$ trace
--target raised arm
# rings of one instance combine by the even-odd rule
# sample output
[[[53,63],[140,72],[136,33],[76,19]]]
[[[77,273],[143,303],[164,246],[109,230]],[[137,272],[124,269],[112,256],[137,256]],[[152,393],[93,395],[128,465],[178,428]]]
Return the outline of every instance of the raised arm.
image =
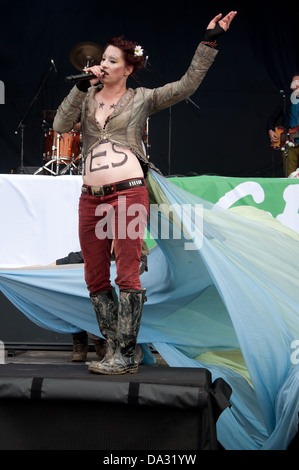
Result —
[[[221,14],[215,16],[208,25],[203,40],[199,45],[197,49],[190,65],[187,71],[179,81],[169,83],[152,91],[152,104],[151,113],[154,113],[186,99],[194,93],[201,83],[214,60],[218,52],[215,48],[217,38],[227,31],[233,19],[238,12],[232,11],[223,18]]]

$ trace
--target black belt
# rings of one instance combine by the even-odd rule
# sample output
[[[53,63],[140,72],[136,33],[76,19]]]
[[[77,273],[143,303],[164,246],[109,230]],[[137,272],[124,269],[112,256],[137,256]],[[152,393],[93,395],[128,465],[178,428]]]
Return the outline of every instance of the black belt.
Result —
[[[90,195],[98,197],[115,193],[116,191],[120,191],[137,187],[145,185],[144,179],[140,178],[128,180],[122,182],[114,183],[102,186],[91,186],[83,185],[81,189],[82,193],[90,194]]]

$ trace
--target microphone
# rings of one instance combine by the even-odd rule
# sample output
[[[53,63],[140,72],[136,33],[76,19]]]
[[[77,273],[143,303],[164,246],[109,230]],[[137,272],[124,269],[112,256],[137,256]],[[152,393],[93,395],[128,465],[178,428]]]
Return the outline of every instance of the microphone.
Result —
[[[70,82],[80,80],[86,80],[94,78],[98,78],[91,72],[83,72],[83,73],[75,75],[72,75],[65,77],[65,81]],[[102,72],[105,74],[106,74],[104,71]]]

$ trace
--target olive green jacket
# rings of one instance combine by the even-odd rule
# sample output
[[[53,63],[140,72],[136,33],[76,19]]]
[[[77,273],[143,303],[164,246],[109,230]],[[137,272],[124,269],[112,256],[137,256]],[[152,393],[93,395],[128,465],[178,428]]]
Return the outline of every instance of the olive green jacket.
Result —
[[[141,162],[151,166],[146,158],[145,151],[142,141],[147,118],[153,114],[186,99],[194,93],[202,81],[211,65],[218,51],[200,43],[187,71],[179,81],[169,83],[163,86],[152,89],[141,87],[135,89],[129,88],[120,99],[112,113],[108,116],[104,128],[94,120],[98,102],[94,99],[96,93],[102,85],[90,87],[87,92],[80,91],[75,85],[58,109],[53,124],[54,131],[62,134],[71,131],[80,120],[83,144],[83,159],[91,149],[99,144],[103,139],[107,139],[114,143],[130,148],[137,156]]]

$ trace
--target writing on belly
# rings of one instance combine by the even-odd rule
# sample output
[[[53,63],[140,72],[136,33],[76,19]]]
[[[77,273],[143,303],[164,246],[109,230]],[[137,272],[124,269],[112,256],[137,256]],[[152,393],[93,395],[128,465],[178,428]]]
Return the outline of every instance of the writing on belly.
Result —
[[[102,142],[99,146],[91,150],[89,156],[89,170],[90,172],[106,170],[115,168],[120,167],[124,165],[128,162],[128,150],[126,149],[118,150],[117,145],[106,140]]]
[[[131,149],[111,142],[107,138],[87,154],[84,166],[83,177],[84,183],[88,185],[95,186],[130,179],[130,178],[143,177],[143,172],[138,159]]]

